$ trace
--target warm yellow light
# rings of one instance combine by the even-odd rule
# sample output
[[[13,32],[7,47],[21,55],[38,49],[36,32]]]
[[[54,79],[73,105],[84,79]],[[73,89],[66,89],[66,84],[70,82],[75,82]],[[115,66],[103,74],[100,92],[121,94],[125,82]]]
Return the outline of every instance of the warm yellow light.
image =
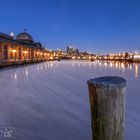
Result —
[[[80,59],[80,56],[78,56],[77,59]]]
[[[132,65],[129,66],[130,70],[132,70]]]
[[[53,58],[51,55],[50,59],[52,60]]]
[[[72,59],[75,59],[75,56],[73,56]]]
[[[134,59],[140,59],[140,55],[136,54],[138,55],[134,55]]]
[[[90,59],[91,59],[91,56],[87,57]]]
[[[17,51],[15,50],[10,50],[14,53]]]
[[[138,78],[138,74],[139,70],[138,64],[136,64],[135,67],[135,77]]]
[[[113,65],[114,64],[110,63],[110,67],[113,67]]]
[[[22,52],[26,54],[27,52],[28,51],[24,51]]]
[[[118,63],[115,64],[116,68],[118,67]]]
[[[107,65],[106,61],[104,65],[107,66]]]
[[[124,68],[125,67],[123,62],[122,64],[121,62],[121,68]]]

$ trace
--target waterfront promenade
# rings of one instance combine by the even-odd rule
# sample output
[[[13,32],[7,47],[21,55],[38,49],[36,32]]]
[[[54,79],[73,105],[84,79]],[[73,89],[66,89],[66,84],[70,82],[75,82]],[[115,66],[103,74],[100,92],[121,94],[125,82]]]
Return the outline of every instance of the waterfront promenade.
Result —
[[[112,75],[121,76],[125,78],[128,82],[127,86],[126,99],[126,131],[125,129],[126,136],[125,140],[133,140],[131,139],[139,140],[140,136],[139,132],[140,126],[139,121],[140,123],[140,107],[139,103],[140,93],[139,85],[140,79],[139,70],[138,72],[140,66],[135,64],[124,67],[124,65],[115,65],[115,63],[108,63],[96,61],[92,62],[88,61],[53,61],[51,62],[47,62],[16,68],[4,69],[0,71],[0,111],[1,109],[0,118],[0,125],[4,127],[10,126],[15,128],[16,132],[15,140],[32,140],[30,139],[39,140],[37,139],[46,140],[66,140],[91,140],[90,112],[89,103],[88,89],[87,84],[87,80],[91,78],[107,75]]]

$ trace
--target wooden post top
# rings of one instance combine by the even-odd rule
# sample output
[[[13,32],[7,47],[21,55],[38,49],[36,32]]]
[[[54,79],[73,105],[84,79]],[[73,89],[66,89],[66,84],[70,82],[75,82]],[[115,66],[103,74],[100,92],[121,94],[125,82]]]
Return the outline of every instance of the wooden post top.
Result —
[[[101,87],[99,88],[103,87],[101,88],[113,87],[111,88],[115,87],[119,87],[122,88],[126,86],[126,80],[124,78],[115,76],[106,76],[102,77],[91,79],[87,81],[88,84],[93,86],[96,87]]]

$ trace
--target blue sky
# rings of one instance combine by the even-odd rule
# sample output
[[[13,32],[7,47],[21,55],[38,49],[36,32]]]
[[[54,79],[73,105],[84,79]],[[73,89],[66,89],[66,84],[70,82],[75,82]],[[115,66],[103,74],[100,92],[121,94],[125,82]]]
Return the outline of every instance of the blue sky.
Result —
[[[72,45],[79,48],[81,50],[85,50],[89,52],[98,53],[98,52],[106,54],[107,53],[117,52],[124,51],[131,51],[140,50],[140,0],[78,0],[0,0],[0,31],[3,32],[9,33],[12,31],[16,34],[21,32],[25,29],[32,35],[34,39],[41,42],[45,46],[52,49],[60,48],[64,49],[66,45]]]

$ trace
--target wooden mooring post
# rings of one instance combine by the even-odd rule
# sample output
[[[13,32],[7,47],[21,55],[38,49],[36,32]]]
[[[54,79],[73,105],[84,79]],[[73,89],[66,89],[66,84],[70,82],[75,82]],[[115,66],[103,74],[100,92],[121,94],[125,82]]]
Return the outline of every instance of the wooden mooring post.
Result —
[[[92,139],[95,140],[124,140],[124,124],[125,104],[125,94],[126,84],[126,80],[120,77],[117,77],[108,76],[104,77],[101,77],[89,80],[88,79],[89,94],[91,113],[91,117],[92,135]]]

